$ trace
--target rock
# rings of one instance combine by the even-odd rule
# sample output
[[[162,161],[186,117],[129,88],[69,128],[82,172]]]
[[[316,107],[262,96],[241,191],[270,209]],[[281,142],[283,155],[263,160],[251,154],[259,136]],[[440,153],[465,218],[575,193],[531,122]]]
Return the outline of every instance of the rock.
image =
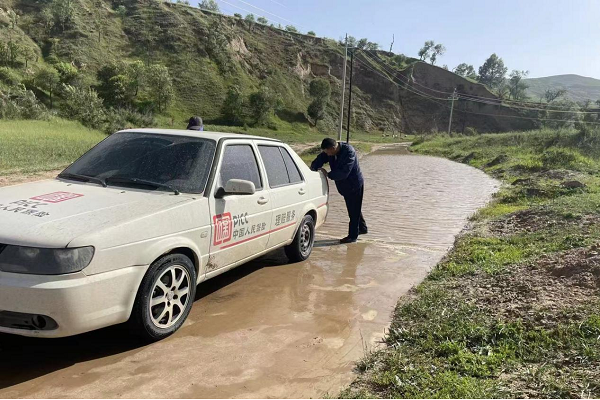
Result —
[[[485,167],[493,167],[507,161],[508,157],[506,155],[502,154],[496,157],[491,161],[486,164]]]
[[[584,188],[585,186],[586,185],[576,180],[572,180],[570,181],[566,181],[561,183],[561,186],[568,189],[573,189]]]

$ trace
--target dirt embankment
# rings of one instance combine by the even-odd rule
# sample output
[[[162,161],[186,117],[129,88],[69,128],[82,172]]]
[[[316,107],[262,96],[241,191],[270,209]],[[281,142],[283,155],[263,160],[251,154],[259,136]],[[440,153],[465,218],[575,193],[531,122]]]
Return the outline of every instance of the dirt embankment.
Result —
[[[9,186],[27,182],[49,179],[56,177],[62,170],[54,170],[52,171],[47,171],[29,174],[24,174],[18,173],[1,176],[0,174],[0,187]]]

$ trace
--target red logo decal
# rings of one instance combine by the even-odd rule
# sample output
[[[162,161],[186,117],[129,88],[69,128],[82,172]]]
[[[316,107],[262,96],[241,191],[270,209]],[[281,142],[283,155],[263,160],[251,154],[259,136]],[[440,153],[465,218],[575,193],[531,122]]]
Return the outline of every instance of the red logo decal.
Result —
[[[34,197],[29,199],[42,201],[50,203],[57,203],[73,199],[84,196],[84,195],[75,193],[65,192],[59,191],[61,192],[55,192]]]
[[[233,221],[230,213],[224,213],[213,217],[214,229],[214,245],[219,245],[227,242],[231,240],[232,236]]]

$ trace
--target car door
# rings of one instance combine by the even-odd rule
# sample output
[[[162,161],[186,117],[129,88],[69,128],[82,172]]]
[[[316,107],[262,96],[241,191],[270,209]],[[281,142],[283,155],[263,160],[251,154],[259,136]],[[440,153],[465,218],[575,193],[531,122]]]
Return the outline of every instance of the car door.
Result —
[[[249,258],[265,250],[267,246],[272,217],[271,200],[269,191],[266,186],[262,170],[259,164],[255,146],[250,141],[226,140],[221,151],[213,186],[209,196],[212,226],[212,236],[210,256],[206,272],[208,277]],[[256,190],[255,194],[247,195],[226,195],[221,198],[216,192],[225,186],[230,179],[240,179],[250,181],[254,183]]]
[[[302,213],[304,204],[307,200],[307,190],[305,181],[299,169],[285,147],[277,144],[270,144],[266,143],[258,143],[258,147],[265,169],[271,194],[273,215],[271,222],[272,226],[268,244],[269,248],[278,246],[294,237],[298,223],[303,217]]]

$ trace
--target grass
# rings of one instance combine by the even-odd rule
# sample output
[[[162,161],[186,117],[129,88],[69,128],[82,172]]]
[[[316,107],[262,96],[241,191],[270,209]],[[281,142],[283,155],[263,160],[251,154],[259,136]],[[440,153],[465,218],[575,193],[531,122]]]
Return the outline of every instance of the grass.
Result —
[[[88,129],[75,122],[58,119],[47,121],[0,121],[0,175],[4,175],[16,173],[29,173],[52,170],[62,168],[74,161],[82,154],[94,145],[106,137],[106,135],[98,131]]]
[[[597,176],[600,171],[600,132],[543,131],[469,137],[439,137],[417,140],[412,149],[416,153],[447,157],[482,169],[505,183],[490,204],[474,215],[468,229],[458,237],[452,250],[433,270],[427,279],[397,305],[384,349],[369,355],[357,364],[359,375],[354,383],[340,394],[343,398],[365,397],[406,398],[600,397],[600,250],[600,182]],[[562,183],[575,180],[584,183],[585,187],[568,189]]]

